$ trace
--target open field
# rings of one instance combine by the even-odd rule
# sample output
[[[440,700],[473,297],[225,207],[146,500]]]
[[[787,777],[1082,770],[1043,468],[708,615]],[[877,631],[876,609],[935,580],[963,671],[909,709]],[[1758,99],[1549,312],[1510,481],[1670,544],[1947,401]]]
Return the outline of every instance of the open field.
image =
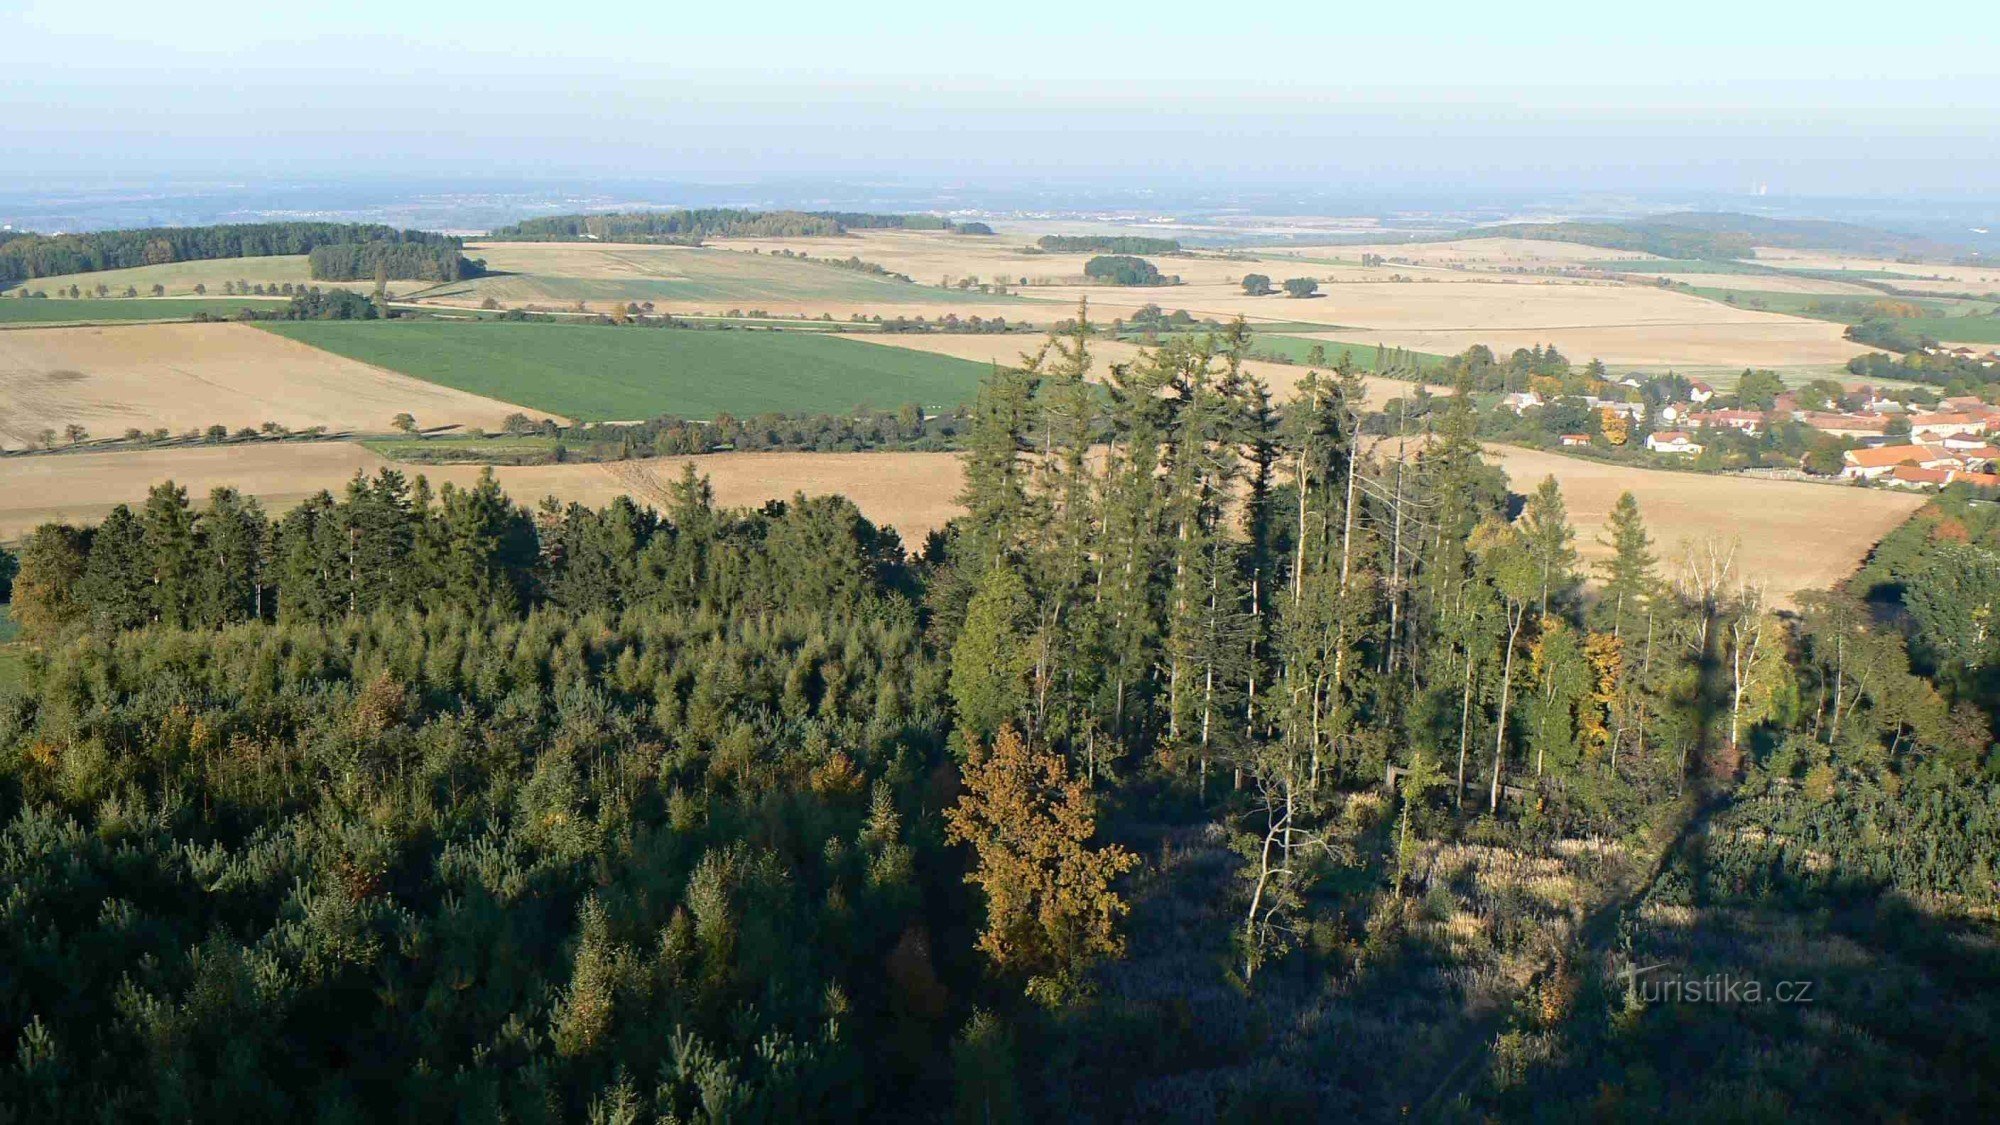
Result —
[[[82,425],[95,437],[114,436],[129,428],[181,431],[218,424],[234,429],[273,421],[294,429],[323,426],[336,430],[386,431],[396,413],[409,412],[425,425],[461,424],[495,428],[520,407],[368,366],[246,325],[189,323],[0,331],[0,445],[21,449],[45,428],[59,431],[71,423]]]
[[[1682,273],[1651,275],[1642,270],[1634,270],[1631,277],[1664,276],[1693,287],[1771,293],[1856,296],[1873,299],[1888,299],[1881,290],[1856,283],[1802,276],[1794,277],[1771,273],[1745,274],[1722,274]]]
[[[1890,491],[1634,468],[1509,446],[1491,446],[1487,454],[1507,471],[1513,491],[1526,493],[1547,475],[1555,475],[1562,488],[1581,554],[1590,562],[1608,555],[1597,539],[1619,494],[1631,490],[1642,509],[1664,575],[1672,576],[1685,543],[1713,540],[1738,546],[1735,569],[1742,578],[1760,584],[1773,597],[1786,601],[1802,590],[1826,587],[1854,572],[1870,548],[1926,501],[1924,497]]]
[[[1700,373],[1758,368],[1820,372],[1834,369],[1869,349],[1842,338],[1843,326],[1830,322],[1771,315],[1767,322],[1742,324],[1665,324],[1439,330],[1353,330],[1312,334],[1329,338],[1365,336],[1384,344],[1439,354],[1456,354],[1475,344],[1486,344],[1503,356],[1516,348],[1552,343],[1575,363],[1597,358],[1619,369],[1669,369]]]
[[[1805,250],[1759,247],[1756,251],[1759,264],[1789,269],[1848,271],[1876,275],[1878,279],[1901,285],[1910,280],[1942,280],[1958,284],[1959,288],[1977,292],[2000,287],[2000,263],[1980,265],[1952,265],[1929,263],[1906,263]]]
[[[1022,362],[1023,354],[1035,351],[1046,337],[1031,335],[947,335],[883,334],[854,336],[847,339],[898,349],[958,357],[985,365],[995,364],[1012,365]],[[1309,369],[1305,366],[1254,361],[1245,361],[1245,369],[1264,381],[1275,401],[1282,402],[1290,396]],[[1140,345],[1123,341],[1093,340],[1090,345],[1093,358],[1092,379],[1103,379],[1111,365],[1131,363],[1139,358],[1143,350]],[[1369,402],[1377,407],[1391,398],[1409,394],[1414,384],[1385,378],[1365,377]],[[1329,352],[1337,357],[1339,349],[1329,343]]]
[[[244,308],[263,309],[283,306],[282,302],[253,298],[111,298],[0,300],[0,327],[86,323],[186,320],[203,311],[213,318],[228,319]]]
[[[486,243],[466,248],[468,256],[485,259],[492,275],[433,286],[414,295],[427,302],[474,306],[489,296],[505,306],[540,304],[568,307],[581,300],[594,309],[627,302],[653,302],[681,312],[760,308],[774,313],[846,316],[851,312],[906,313],[905,305],[969,315],[971,305],[1006,310],[999,315],[1023,316],[1010,298],[904,282],[821,264],[708,247],[594,243]],[[857,253],[851,246],[840,257]]]
[[[956,406],[974,395],[982,367],[957,358],[873,350],[849,337],[812,333],[735,330],[692,330],[565,324],[494,322],[454,324],[417,321],[272,323],[269,331],[318,348],[466,392],[528,403],[539,411],[599,420],[641,419],[666,414],[697,418],[776,411],[844,413],[860,405],[891,409],[911,401],[929,407]]]
[[[179,262],[32,279],[17,286],[28,290],[54,293],[73,284],[90,293],[101,283],[117,294],[129,286],[146,295],[153,284],[161,284],[169,297],[192,295],[195,284],[205,284],[209,297],[220,296],[226,282],[272,285],[284,283],[318,285],[324,288],[352,288],[372,291],[374,281],[330,282],[311,280],[307,255],[277,255],[269,256]],[[403,281],[390,283],[391,292],[400,294],[417,288],[421,282]]]
[[[600,506],[621,493],[660,506],[662,488],[687,460],[711,478],[719,504],[751,507],[798,492],[847,494],[872,520],[895,527],[912,546],[958,511],[954,500],[962,484],[956,455],[916,453],[742,453],[624,463],[505,467],[494,470],[511,497],[533,507],[544,495]],[[95,522],[118,503],[139,504],[150,486],[168,478],[180,483],[198,503],[217,485],[236,486],[278,512],[323,489],[337,491],[356,471],[373,472],[390,463],[357,443],[329,442],[0,458],[0,540],[12,541],[44,521]],[[399,466],[406,473],[425,476],[435,484],[474,482],[481,470],[472,466]]]
[[[1514,491],[1526,492],[1551,473],[1560,481],[1585,560],[1604,556],[1596,540],[1619,493],[1632,490],[1642,508],[1665,573],[1671,573],[1686,541],[1737,543],[1737,571],[1780,599],[1839,580],[1854,569],[1872,545],[1925,501],[1921,496],[1888,491],[1643,469],[1497,445],[1488,452],[1508,473]],[[799,492],[847,494],[870,518],[896,527],[911,545],[955,514],[962,473],[957,455],[945,453],[731,453],[633,462],[504,467],[495,472],[512,497],[531,505],[548,495],[598,506],[623,493],[659,505],[663,487],[686,459],[711,476],[720,504],[753,505]],[[319,443],[27,457],[0,460],[0,539],[10,540],[46,520],[93,521],[118,502],[137,502],[151,484],[172,477],[198,499],[219,483],[237,485],[274,508],[286,507],[321,489],[338,489],[357,469],[371,472],[388,462],[357,443]],[[402,466],[435,482],[472,482],[481,470],[475,466]]]
[[[1590,261],[1614,260],[1640,262],[1655,257],[1646,253],[1621,251],[1573,243],[1513,238],[1469,238],[1440,242],[1357,245],[1319,245],[1297,244],[1246,248],[1253,252],[1277,257],[1293,255],[1358,262],[1363,254],[1373,254],[1426,266],[1482,268],[1527,268],[1574,265]]]
[[[1075,282],[1084,278],[1084,267],[1095,252],[1067,253],[1025,252],[1037,236],[1002,232],[992,236],[968,236],[945,233],[883,230],[820,238],[718,240],[714,245],[740,252],[760,250],[766,255],[786,249],[816,257],[857,257],[907,275],[922,285],[933,287],[966,277],[1013,286],[1028,285],[1025,295],[1036,296],[1035,286],[1055,282]],[[1165,275],[1178,276],[1190,284],[1238,284],[1243,274],[1283,269],[1291,272],[1273,276],[1296,276],[1305,271],[1296,262],[1244,260],[1201,250],[1187,255],[1141,254]],[[1149,237],[1174,237],[1173,233],[1147,232]],[[1393,270],[1380,271],[1385,279]]]

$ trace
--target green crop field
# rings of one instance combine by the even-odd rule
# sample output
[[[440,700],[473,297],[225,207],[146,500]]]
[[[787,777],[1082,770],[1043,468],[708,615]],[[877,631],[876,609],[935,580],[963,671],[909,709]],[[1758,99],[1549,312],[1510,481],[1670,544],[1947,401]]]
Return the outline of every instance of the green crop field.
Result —
[[[945,356],[876,346],[822,333],[736,330],[686,330],[537,323],[390,321],[386,322],[283,322],[263,324],[268,330],[335,353],[440,384],[579,419],[630,420],[669,414],[692,418],[777,411],[843,413],[859,406],[890,408],[914,402],[931,408],[969,402],[987,365]]]
[[[52,299],[0,299],[0,325],[87,323],[110,321],[166,321],[190,319],[198,312],[205,312],[212,317],[229,318],[245,307],[264,309],[283,308],[284,301],[227,298],[217,299],[193,298],[132,299],[114,298]]]
[[[1944,341],[1966,344],[1993,345],[2000,344],[2000,315],[1914,318],[1898,322],[1913,331]]]

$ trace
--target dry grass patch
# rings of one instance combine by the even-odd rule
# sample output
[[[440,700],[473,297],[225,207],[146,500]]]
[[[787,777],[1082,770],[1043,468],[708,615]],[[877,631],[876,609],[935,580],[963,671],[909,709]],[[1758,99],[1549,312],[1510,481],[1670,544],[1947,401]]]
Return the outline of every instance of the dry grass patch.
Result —
[[[519,406],[443,387],[346,359],[246,325],[213,323],[54,328],[0,332],[0,444],[22,449],[43,430],[82,424],[93,437],[116,436],[128,428],[182,432],[221,423],[233,430],[273,421],[297,430],[320,425],[336,430],[386,431],[396,413],[409,412],[423,425],[462,424],[496,429]]]

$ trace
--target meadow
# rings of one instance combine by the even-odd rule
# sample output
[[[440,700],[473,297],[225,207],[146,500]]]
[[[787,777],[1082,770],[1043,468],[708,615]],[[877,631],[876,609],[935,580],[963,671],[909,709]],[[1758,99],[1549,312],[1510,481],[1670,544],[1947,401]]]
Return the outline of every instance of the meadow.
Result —
[[[984,366],[961,359],[871,348],[847,338],[816,333],[739,330],[689,330],[546,323],[393,321],[389,322],[293,322],[264,324],[269,332],[346,357],[473,394],[528,404],[534,410],[593,420],[633,420],[669,414],[692,418],[777,411],[845,413],[857,406],[892,408],[911,402],[934,408],[959,404],[973,397]]]
[[[231,298],[150,298],[10,299],[0,300],[0,326],[189,320],[199,312],[214,318],[227,319],[246,307],[262,309],[277,307],[272,301],[253,298],[246,300]]]
[[[209,297],[220,296],[226,283],[281,285],[285,283],[372,289],[373,281],[341,283],[312,281],[306,255],[274,255],[257,257],[187,261],[31,279],[15,288],[49,292],[53,302],[55,293],[73,285],[92,293],[98,285],[105,285],[114,295],[130,287],[146,295],[156,283],[163,286],[167,297],[191,296],[197,283],[204,286]],[[393,293],[414,288],[419,282],[403,282],[390,285]]]
[[[732,308],[819,312],[909,304],[948,306],[1010,304],[1010,298],[897,280],[794,258],[703,247],[615,244],[537,243],[486,243],[467,247],[466,255],[487,261],[489,275],[414,291],[409,296],[438,304],[477,304],[490,297],[504,306],[537,304],[606,306],[610,303],[649,302],[671,306],[674,311],[725,311]],[[858,254],[860,249],[847,245],[839,258]]]

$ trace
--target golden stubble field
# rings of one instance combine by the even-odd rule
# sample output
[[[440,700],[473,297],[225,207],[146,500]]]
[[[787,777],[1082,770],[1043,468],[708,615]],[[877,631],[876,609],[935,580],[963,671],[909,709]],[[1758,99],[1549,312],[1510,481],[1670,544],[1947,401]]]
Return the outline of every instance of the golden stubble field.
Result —
[[[1348,245],[1336,244],[1316,245],[1300,243],[1246,248],[1251,252],[1275,257],[1291,255],[1358,262],[1364,253],[1424,266],[1447,268],[1458,266],[1487,269],[1563,267],[1598,261],[1640,262],[1657,259],[1653,254],[1554,241],[1497,237],[1493,238],[1469,238],[1443,242]]]
[[[1530,492],[1545,476],[1554,475],[1563,488],[1580,551],[1588,562],[1608,553],[1597,541],[1617,496],[1629,489],[1639,501],[1665,575],[1671,576],[1687,544],[1717,543],[1734,548],[1738,573],[1784,604],[1801,590],[1825,587],[1854,572],[1872,545],[1925,501],[1921,496],[1897,492],[1641,469],[1510,447],[1491,447],[1488,454],[1507,471],[1515,492]],[[497,475],[511,496],[532,507],[547,495],[597,506],[623,494],[658,506],[684,460],[711,478],[719,504],[748,507],[797,494],[846,494],[872,520],[895,528],[912,547],[959,512],[956,500],[963,483],[958,456],[946,453],[727,453],[636,462],[498,468]],[[357,470],[371,473],[388,462],[355,443],[316,443],[0,459],[0,539],[13,540],[43,521],[95,522],[119,502],[137,503],[150,485],[171,477],[199,500],[215,485],[234,484],[279,511],[323,488],[337,492]],[[396,466],[406,473],[466,485],[478,477],[477,466]]]
[[[725,506],[754,506],[798,493],[847,495],[874,521],[895,527],[912,547],[958,512],[955,500],[962,485],[958,459],[952,454],[871,453],[728,453],[640,462],[499,467],[494,472],[511,497],[533,508],[545,496],[599,506],[622,494],[661,506],[665,487],[688,461],[710,477],[719,503]],[[13,541],[42,522],[95,523],[120,502],[138,505],[152,485],[171,478],[199,502],[216,486],[229,485],[259,498],[270,510],[283,511],[324,488],[337,494],[356,471],[372,473],[393,463],[354,442],[319,442],[0,458],[0,540]],[[406,474],[466,486],[478,479],[479,466],[393,465]]]
[[[969,360],[1011,366],[1023,363],[1024,354],[1037,351],[1045,337],[1030,335],[886,334],[878,335],[857,335],[850,338],[874,344],[945,355]],[[1251,360],[1244,363],[1245,370],[1263,380],[1276,402],[1289,398],[1309,369],[1303,365],[1290,365]],[[1093,340],[1089,346],[1094,360],[1090,378],[1102,381],[1111,366],[1136,362],[1144,351],[1139,345],[1121,341]],[[1392,398],[1410,395],[1415,388],[1415,383],[1365,376],[1369,405],[1379,407]]]
[[[1802,590],[1827,587],[1856,571],[1869,549],[1926,501],[1922,496],[1894,491],[1633,468],[1509,446],[1492,446],[1487,454],[1507,471],[1513,491],[1527,493],[1551,474],[1561,485],[1581,553],[1588,562],[1606,557],[1610,551],[1598,542],[1611,509],[1623,491],[1632,491],[1654,540],[1663,575],[1671,578],[1688,544],[1717,543],[1734,547],[1737,573],[1783,603]]]
[[[456,423],[496,430],[518,406],[441,386],[337,356],[247,325],[227,322],[26,329],[0,332],[0,444],[18,449],[33,441],[42,430],[82,424],[93,437],[116,436],[128,428],[151,431],[162,426],[176,433],[220,423],[233,430],[272,421],[296,429],[322,425],[334,430],[387,431],[395,414],[408,411],[424,426]]]
[[[1642,266],[1647,256],[1563,243],[1498,238],[1402,246],[1265,248],[1255,257],[1151,257],[1161,271],[1182,276],[1184,285],[1119,287],[1079,284],[1087,254],[1023,254],[1032,231],[970,237],[940,232],[866,231],[843,237],[716,240],[707,248],[588,243],[491,243],[470,247],[501,274],[429,290],[424,301],[465,306],[491,296],[502,303],[602,309],[613,301],[646,300],[678,314],[758,308],[779,315],[999,316],[1042,325],[1066,317],[1080,298],[1102,319],[1127,316],[1145,303],[1220,319],[1318,324],[1345,337],[1449,354],[1482,342],[1502,352],[1549,342],[1579,361],[1594,357],[1623,366],[1702,370],[1756,367],[1824,369],[1842,364],[1861,349],[1840,337],[1841,326],[1708,301],[1643,283],[1498,272],[1616,259]],[[916,285],[886,284],[862,275],[773,258],[778,249],[824,258],[858,257],[915,278]],[[1244,295],[1239,280],[1252,271],[1273,277],[1315,276],[1324,296],[1304,300]],[[982,298],[940,288],[939,282],[969,277],[1010,286],[1010,297]],[[1767,282],[1777,289],[1859,295],[1865,287],[1780,277]],[[1420,266],[1360,267],[1361,252],[1393,253],[1422,261]],[[1696,276],[1739,289],[1765,284],[1765,278]],[[1339,260],[1305,261],[1320,251]]]

